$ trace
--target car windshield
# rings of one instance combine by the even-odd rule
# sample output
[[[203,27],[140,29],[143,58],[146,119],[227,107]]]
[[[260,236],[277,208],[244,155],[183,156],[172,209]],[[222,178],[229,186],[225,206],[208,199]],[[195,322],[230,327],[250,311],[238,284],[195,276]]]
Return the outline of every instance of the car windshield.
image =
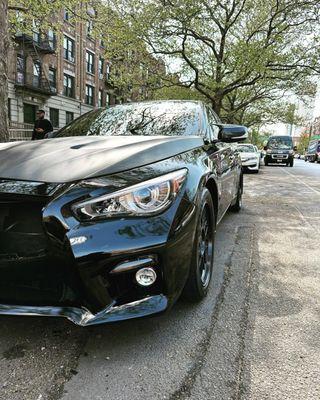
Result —
[[[242,146],[238,146],[238,151],[241,152],[255,152],[255,149],[253,145],[240,145]]]
[[[293,144],[292,143],[292,139],[289,137],[273,137],[269,139],[267,147],[270,149],[292,149]]]
[[[161,102],[157,103],[140,103],[123,105],[119,105],[105,109],[101,109],[87,113],[59,131],[54,137],[87,136],[93,135],[98,136],[139,135],[145,136],[166,135],[172,136],[181,135],[199,135],[200,129],[200,114],[201,108],[196,103],[190,102]]]

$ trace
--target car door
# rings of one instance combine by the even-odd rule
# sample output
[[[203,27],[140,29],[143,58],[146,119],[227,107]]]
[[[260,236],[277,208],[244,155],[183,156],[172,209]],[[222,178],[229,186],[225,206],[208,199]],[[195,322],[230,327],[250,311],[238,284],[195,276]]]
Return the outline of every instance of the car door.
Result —
[[[216,168],[216,172],[218,177],[219,205],[218,220],[220,220],[230,205],[230,204],[234,197],[235,179],[235,156],[230,144],[217,141],[214,146],[215,147],[214,151],[210,152],[209,156]],[[211,110],[207,108],[208,126],[210,132],[209,134],[212,139],[218,139],[218,135],[219,129],[217,124],[221,123],[219,119]]]

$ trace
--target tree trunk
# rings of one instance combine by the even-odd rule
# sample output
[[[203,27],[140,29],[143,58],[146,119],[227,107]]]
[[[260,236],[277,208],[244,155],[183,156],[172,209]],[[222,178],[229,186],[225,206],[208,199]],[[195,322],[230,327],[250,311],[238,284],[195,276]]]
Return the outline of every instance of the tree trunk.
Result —
[[[9,141],[8,124],[8,108],[7,110],[8,102],[8,57],[9,43],[8,20],[8,0],[0,0],[0,142]]]

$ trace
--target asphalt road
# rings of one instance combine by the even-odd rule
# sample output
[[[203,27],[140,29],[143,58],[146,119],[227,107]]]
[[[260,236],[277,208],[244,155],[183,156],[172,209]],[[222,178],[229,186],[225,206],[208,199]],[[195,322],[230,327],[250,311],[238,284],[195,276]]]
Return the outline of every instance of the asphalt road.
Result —
[[[0,400],[120,400],[195,399],[240,400],[286,399],[308,400],[320,398],[320,294],[320,165],[307,163],[298,160],[293,168],[283,167],[263,167],[258,175],[249,174],[245,176],[245,189],[244,208],[240,214],[227,214],[218,228],[214,277],[208,298],[199,305],[190,305],[180,301],[168,314],[158,317],[83,329],[61,319],[37,318],[0,317]]]

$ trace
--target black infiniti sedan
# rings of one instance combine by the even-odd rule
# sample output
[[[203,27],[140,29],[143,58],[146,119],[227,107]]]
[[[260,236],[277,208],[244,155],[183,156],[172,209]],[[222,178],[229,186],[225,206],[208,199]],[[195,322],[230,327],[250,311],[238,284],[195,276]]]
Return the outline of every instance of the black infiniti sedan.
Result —
[[[82,326],[145,316],[162,312],[170,307],[181,294],[192,301],[200,301],[207,293],[213,269],[214,240],[216,226],[228,209],[240,210],[243,187],[241,164],[238,154],[234,153],[229,143],[246,139],[246,127],[222,124],[218,117],[204,103],[189,101],[161,101],[121,105],[89,112],[61,130],[51,139],[39,141],[0,144],[0,314],[17,315],[62,316]]]

